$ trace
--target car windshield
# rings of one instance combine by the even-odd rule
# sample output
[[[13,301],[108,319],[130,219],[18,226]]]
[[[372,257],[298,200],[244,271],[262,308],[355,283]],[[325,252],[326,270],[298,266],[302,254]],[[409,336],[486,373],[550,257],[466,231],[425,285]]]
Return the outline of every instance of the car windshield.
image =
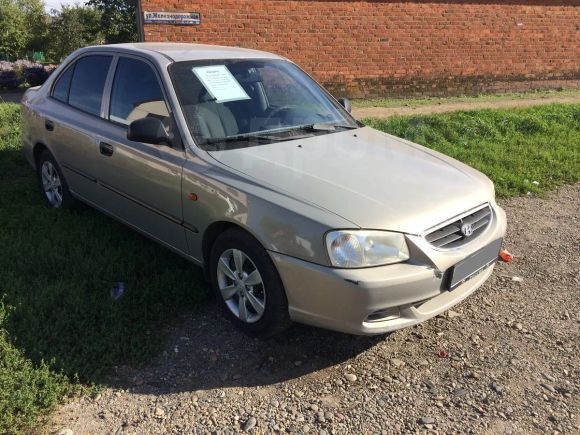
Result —
[[[282,141],[358,128],[359,124],[352,116],[312,79],[293,63],[283,60],[232,59],[207,61],[179,62],[172,65],[170,69],[171,77],[186,120],[196,143],[206,149],[230,148]]]

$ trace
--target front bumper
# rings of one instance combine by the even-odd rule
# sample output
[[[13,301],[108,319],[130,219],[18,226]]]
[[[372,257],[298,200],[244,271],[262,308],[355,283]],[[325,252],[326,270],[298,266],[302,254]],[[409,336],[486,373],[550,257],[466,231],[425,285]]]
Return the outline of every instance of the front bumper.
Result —
[[[485,233],[469,244],[453,250],[435,250],[421,236],[408,236],[408,242],[413,254],[410,262],[364,269],[338,269],[315,264],[274,252],[270,253],[279,272],[287,293],[290,316],[294,321],[347,333],[365,335],[386,333],[420,323],[445,311],[463,300],[483,284],[493,272],[493,264],[451,291],[445,290],[446,272],[452,266],[495,240],[504,237],[506,228],[505,212],[494,204],[494,219]]]

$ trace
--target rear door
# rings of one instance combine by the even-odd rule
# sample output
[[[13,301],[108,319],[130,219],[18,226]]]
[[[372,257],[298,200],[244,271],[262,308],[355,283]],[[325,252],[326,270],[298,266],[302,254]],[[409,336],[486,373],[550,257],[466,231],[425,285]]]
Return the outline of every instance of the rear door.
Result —
[[[43,140],[59,163],[71,190],[83,198],[91,199],[97,194],[96,171],[97,146],[94,138],[97,131],[106,128],[106,123],[101,117],[104,90],[114,58],[112,54],[87,54],[78,58],[67,67],[55,81],[49,98],[40,106],[45,130]]]
[[[188,252],[182,216],[182,197],[181,186],[182,168],[185,162],[185,153],[178,139],[172,146],[134,142],[127,139],[127,127],[133,121],[147,117],[155,117],[161,120],[171,135],[179,138],[160,78],[153,64],[142,58],[119,54],[108,89],[104,109],[104,116],[108,121],[107,133],[96,136],[99,151],[96,162],[98,184],[101,189],[98,201],[103,208],[158,240],[183,253]]]

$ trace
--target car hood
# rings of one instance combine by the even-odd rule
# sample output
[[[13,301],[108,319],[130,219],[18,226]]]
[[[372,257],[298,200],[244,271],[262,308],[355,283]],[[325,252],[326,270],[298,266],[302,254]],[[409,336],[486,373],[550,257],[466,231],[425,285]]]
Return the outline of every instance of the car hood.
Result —
[[[346,219],[361,228],[390,230],[414,234],[418,234],[440,223],[493,199],[493,185],[483,174],[451,158],[421,146],[367,127],[358,129],[288,141],[208,153],[223,164],[290,195],[317,205]]]

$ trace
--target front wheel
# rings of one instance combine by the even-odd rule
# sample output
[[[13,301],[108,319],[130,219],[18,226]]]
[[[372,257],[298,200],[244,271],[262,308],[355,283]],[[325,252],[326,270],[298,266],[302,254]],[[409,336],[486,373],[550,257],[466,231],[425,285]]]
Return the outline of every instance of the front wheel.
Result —
[[[273,336],[287,329],[291,323],[288,311],[288,304],[283,285],[273,263],[265,249],[252,237],[241,229],[234,228],[222,233],[213,245],[210,256],[210,265],[211,283],[219,302],[226,314],[239,329],[248,334],[263,337]]]

